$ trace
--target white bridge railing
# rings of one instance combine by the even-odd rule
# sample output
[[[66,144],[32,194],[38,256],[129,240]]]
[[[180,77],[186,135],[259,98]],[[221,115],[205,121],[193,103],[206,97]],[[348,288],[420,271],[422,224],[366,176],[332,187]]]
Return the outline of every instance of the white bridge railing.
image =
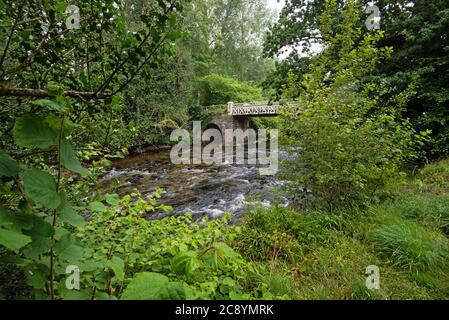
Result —
[[[279,110],[282,106],[278,103],[269,104],[265,102],[265,103],[261,102],[261,103],[257,102],[249,103],[238,103],[228,102],[227,106],[228,114],[232,116],[241,116],[245,115],[264,116],[262,115],[269,116],[274,116],[278,114]],[[296,105],[296,103],[288,103],[291,105]]]
[[[235,104],[232,102],[228,102],[227,108],[228,110],[228,114],[233,116],[240,115],[276,115],[278,112],[279,104],[268,105],[267,103],[241,103]]]

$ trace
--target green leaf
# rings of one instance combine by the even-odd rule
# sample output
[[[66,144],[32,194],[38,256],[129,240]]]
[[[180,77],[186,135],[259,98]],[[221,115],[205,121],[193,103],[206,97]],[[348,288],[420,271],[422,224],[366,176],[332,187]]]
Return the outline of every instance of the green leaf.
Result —
[[[102,212],[106,211],[106,208],[104,204],[100,202],[96,201],[89,203],[90,210],[97,212]]]
[[[0,258],[0,264],[14,264],[21,267],[29,265],[33,261],[26,259],[22,258],[17,255],[13,254],[9,255],[2,255]]]
[[[24,115],[16,120],[15,125],[13,130],[13,134],[14,140],[16,144],[22,147],[37,148],[47,148],[58,144],[58,133],[49,126],[49,124],[44,121],[44,119],[34,115]]]
[[[83,217],[77,214],[77,212],[71,207],[70,203],[67,202],[66,198],[65,193],[62,193],[61,196],[62,205],[58,208],[60,220],[71,225],[75,227],[82,227],[85,225],[85,221]]]
[[[61,210],[60,215],[60,220],[71,225],[75,227],[83,227],[85,224],[85,220],[83,217],[76,213],[76,212],[70,205],[67,205]]]
[[[120,197],[116,194],[107,194],[105,197],[107,203],[114,206],[119,204],[120,202]]]
[[[17,175],[19,173],[20,169],[18,165],[15,160],[12,159],[8,154],[4,153],[0,153],[0,176],[12,177]]]
[[[63,295],[62,298],[65,300],[88,300],[91,298],[92,294],[92,290],[86,289],[80,291],[76,290],[66,290]]]
[[[50,114],[45,118],[45,122],[56,132],[60,132],[61,126],[61,119],[55,115],[54,114]],[[66,136],[71,134],[74,130],[83,127],[67,119],[65,119],[63,125],[64,123],[64,135]]]
[[[171,262],[172,271],[177,274],[180,275],[187,275],[193,273],[194,271],[200,267],[200,262],[197,258],[195,252],[192,251],[188,252],[179,254],[172,259]]]
[[[27,284],[31,285],[33,288],[38,289],[44,289],[47,281],[48,280],[48,276],[50,271],[48,266],[42,263],[38,263],[40,264],[30,266],[30,267],[25,269],[25,272],[27,280]]]
[[[172,14],[169,16],[169,20],[170,26],[174,27],[175,26],[177,22],[177,18],[176,14]]]
[[[128,285],[123,294],[122,299],[127,300],[161,300],[162,298],[161,293],[167,290],[169,284],[169,280],[166,276],[156,273],[149,272],[145,272],[136,275],[131,281]]]
[[[57,242],[55,247],[58,258],[73,263],[79,260],[83,255],[83,248],[78,245],[77,244],[70,234],[66,234],[60,238]]]
[[[94,271],[98,269],[103,269],[106,267],[107,261],[104,263],[103,264],[103,260],[98,261],[92,260],[83,260],[79,265],[81,270],[83,270],[83,272],[89,272]]]
[[[16,231],[4,229],[5,228],[0,228],[0,244],[11,250],[12,250],[17,253],[20,249],[26,245],[31,242],[31,238]]]
[[[186,300],[187,297],[185,288],[184,287],[181,283],[177,282],[170,282],[168,285],[166,292],[164,291],[161,292],[161,298],[164,300]]]
[[[60,97],[63,93],[64,92],[64,88],[63,85],[59,83],[54,81],[50,81],[47,85],[46,87],[50,96],[56,97]]]
[[[149,272],[145,272],[136,275],[128,285],[123,294],[122,299],[127,300],[182,300],[187,298],[186,289],[180,282],[170,282],[168,278],[161,274]]]
[[[178,39],[182,37],[183,33],[181,31],[177,30],[173,31],[172,31],[167,34],[166,38],[169,40],[173,41]]]
[[[116,297],[105,292],[97,291],[95,294],[95,300],[117,300],[117,298]]]
[[[229,261],[239,256],[234,250],[224,243],[214,243],[208,253],[204,255],[203,261],[211,267],[215,269],[219,269],[228,264]]]
[[[0,204],[0,225],[8,225],[8,229],[17,231],[24,230],[30,230],[33,225],[33,219],[32,215],[22,212],[12,212],[3,208]]]
[[[113,256],[111,260],[108,261],[108,267],[112,269],[115,275],[115,278],[119,281],[123,281],[124,279],[125,274],[124,271],[124,262],[121,258]]]
[[[56,209],[61,203],[61,199],[60,195],[56,190],[56,184],[53,176],[45,172],[34,169],[23,172],[22,178],[24,182],[25,188],[25,194],[36,203],[48,208],[52,209]]]
[[[68,140],[64,139],[61,148],[61,162],[63,166],[72,171],[81,174],[86,174],[90,172],[86,169],[82,167],[73,150],[71,144]]]
[[[48,109],[60,112],[62,113],[66,113],[68,110],[66,106],[64,105],[48,99],[41,99],[31,102],[35,105],[48,108]]]
[[[54,230],[51,224],[47,222],[41,217],[34,215],[32,217],[33,221],[33,225],[31,229],[23,231],[25,234],[31,237],[32,241],[30,248],[27,248],[24,253],[26,258],[35,259],[40,255],[46,253],[50,250],[51,246],[50,237],[54,234]]]
[[[69,4],[64,2],[59,2],[59,3],[55,5],[54,10],[58,12],[63,12],[68,8]]]

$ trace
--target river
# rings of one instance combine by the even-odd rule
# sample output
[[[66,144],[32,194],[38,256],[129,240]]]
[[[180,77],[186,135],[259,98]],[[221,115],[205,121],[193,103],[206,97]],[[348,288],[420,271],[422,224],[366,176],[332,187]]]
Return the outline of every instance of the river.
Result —
[[[278,191],[283,183],[275,176],[261,176],[257,166],[228,164],[207,166],[203,165],[173,165],[170,160],[170,150],[163,150],[138,154],[114,161],[112,166],[103,176],[100,181],[99,188],[103,192],[118,193],[122,195],[129,193],[136,188],[144,197],[151,194],[158,188],[162,188],[164,192],[160,200],[162,204],[173,206],[173,210],[169,215],[179,216],[190,212],[195,220],[207,215],[214,219],[223,216],[224,212],[232,212],[234,218],[238,218],[255,206],[269,207],[275,201],[285,206],[289,203],[288,199],[279,195]],[[168,214],[160,212],[150,218],[160,218]]]

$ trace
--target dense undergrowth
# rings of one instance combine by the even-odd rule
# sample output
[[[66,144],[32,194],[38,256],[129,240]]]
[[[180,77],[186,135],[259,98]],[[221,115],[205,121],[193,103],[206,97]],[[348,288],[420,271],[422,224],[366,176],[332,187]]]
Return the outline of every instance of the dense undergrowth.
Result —
[[[68,250],[66,259],[80,267],[80,290],[66,290],[67,274],[57,277],[57,296],[67,299],[447,299],[449,295],[449,195],[449,161],[443,160],[426,166],[413,176],[390,187],[390,198],[377,204],[358,208],[342,208],[331,214],[325,211],[307,210],[296,210],[279,206],[251,210],[239,225],[229,225],[230,216],[215,220],[192,221],[190,216],[170,217],[160,220],[147,219],[157,210],[171,211],[169,207],[156,205],[159,192],[144,200],[137,192],[120,198],[116,195],[105,195],[90,203],[88,221],[76,228],[75,235],[84,251],[77,256],[73,250]],[[45,294],[39,290],[45,277],[40,276],[38,268],[31,274],[22,275],[7,264],[2,264],[2,291],[3,298],[44,298]],[[380,268],[380,290],[366,289],[366,267],[374,264]],[[49,272],[41,265],[43,274]]]
[[[324,212],[309,211],[301,212],[286,208],[278,207],[270,210],[262,209],[251,212],[245,220],[245,230],[234,245],[243,255],[249,257],[256,267],[257,272],[246,279],[249,285],[267,284],[272,294],[297,299],[447,299],[449,295],[449,247],[448,234],[449,202],[449,165],[447,159],[426,166],[417,174],[411,178],[392,187],[391,198],[372,206],[356,209],[342,209],[332,214]],[[366,276],[365,271],[369,265],[377,265],[380,270],[380,290],[370,290],[365,287]]]

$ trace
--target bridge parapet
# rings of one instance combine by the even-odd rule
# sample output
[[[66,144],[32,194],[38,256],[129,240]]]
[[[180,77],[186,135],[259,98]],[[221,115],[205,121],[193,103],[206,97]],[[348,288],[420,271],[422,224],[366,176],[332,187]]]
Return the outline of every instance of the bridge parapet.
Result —
[[[227,109],[228,115],[233,116],[275,116],[279,113],[279,109],[283,107],[278,103],[269,104],[265,102],[240,103],[228,102]],[[297,103],[288,103],[291,105],[297,105]]]

